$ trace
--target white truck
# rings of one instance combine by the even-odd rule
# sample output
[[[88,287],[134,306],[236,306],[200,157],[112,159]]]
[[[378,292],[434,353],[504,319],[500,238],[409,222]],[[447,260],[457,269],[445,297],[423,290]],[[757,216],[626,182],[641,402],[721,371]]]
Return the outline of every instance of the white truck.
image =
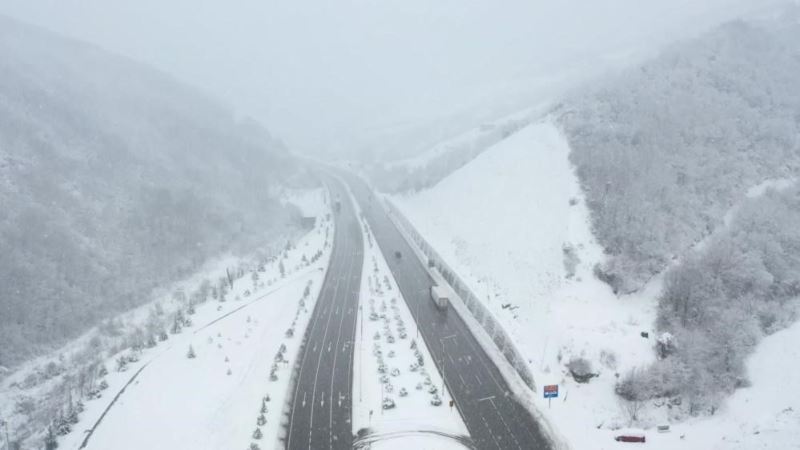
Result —
[[[446,310],[448,306],[448,294],[446,290],[442,287],[437,285],[432,285],[430,291],[432,300],[437,308],[441,310]]]

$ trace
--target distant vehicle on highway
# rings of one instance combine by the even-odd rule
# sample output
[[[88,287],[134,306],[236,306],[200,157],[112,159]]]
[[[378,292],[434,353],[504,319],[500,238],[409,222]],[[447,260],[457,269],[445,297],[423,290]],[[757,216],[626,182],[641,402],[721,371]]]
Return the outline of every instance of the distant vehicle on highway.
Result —
[[[396,259],[401,259],[402,257],[402,252],[401,252],[398,250],[397,249],[394,253]]]
[[[446,292],[441,286],[433,285],[430,290],[432,300],[438,309],[443,310],[447,310],[449,300]]]
[[[339,212],[341,211],[341,201],[338,195],[334,202],[334,211],[338,213]]]

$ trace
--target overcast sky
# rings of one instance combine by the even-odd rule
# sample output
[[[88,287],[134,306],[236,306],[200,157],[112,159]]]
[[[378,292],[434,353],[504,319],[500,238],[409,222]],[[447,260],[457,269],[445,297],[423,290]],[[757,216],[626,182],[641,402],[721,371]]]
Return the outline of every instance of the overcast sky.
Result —
[[[737,15],[766,0],[483,0],[0,0],[0,12],[90,42],[156,66],[215,95],[244,114],[254,116],[297,151],[344,147],[386,128],[423,123],[458,112],[471,111],[486,116],[525,105],[553,89],[564,74],[628,60],[630,56]]]

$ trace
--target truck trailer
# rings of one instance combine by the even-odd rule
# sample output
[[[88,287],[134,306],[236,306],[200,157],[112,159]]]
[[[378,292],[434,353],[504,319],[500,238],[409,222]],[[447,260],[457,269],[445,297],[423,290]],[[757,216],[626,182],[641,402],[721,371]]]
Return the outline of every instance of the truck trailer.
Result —
[[[437,285],[433,285],[430,290],[431,294],[431,298],[437,308],[441,310],[446,310],[448,306],[449,301],[447,291],[442,287]]]

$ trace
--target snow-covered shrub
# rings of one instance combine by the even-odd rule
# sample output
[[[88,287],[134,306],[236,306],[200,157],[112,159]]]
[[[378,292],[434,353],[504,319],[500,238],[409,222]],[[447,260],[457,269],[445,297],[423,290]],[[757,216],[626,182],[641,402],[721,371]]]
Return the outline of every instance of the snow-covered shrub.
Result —
[[[565,274],[566,278],[570,279],[575,276],[577,266],[580,262],[577,252],[574,246],[570,243],[564,243],[562,246],[563,262],[565,270]]]
[[[587,383],[594,377],[598,376],[598,374],[593,372],[591,362],[582,357],[572,357],[566,366],[575,381],[579,383]]]
[[[659,359],[664,359],[673,354],[676,350],[676,341],[674,337],[671,333],[667,332],[662,332],[659,336],[656,341],[656,352]]]

